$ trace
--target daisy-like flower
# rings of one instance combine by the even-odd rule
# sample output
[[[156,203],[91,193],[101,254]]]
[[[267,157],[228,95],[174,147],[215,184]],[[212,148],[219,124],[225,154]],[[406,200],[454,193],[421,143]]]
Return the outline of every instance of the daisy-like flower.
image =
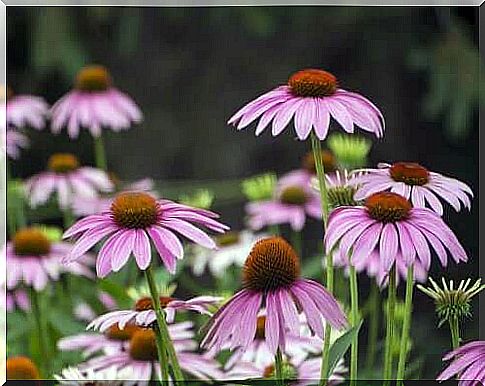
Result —
[[[25,312],[29,312],[31,308],[30,300],[28,294],[23,288],[17,288],[10,291],[6,291],[6,297],[0,300],[2,308],[8,312],[12,312],[17,308]],[[3,287],[4,291],[5,289],[4,285]]]
[[[6,152],[8,156],[12,159],[18,159],[20,156],[20,150],[29,148],[30,142],[27,136],[16,129],[8,129],[4,132],[5,134],[5,138]]]
[[[103,129],[108,128],[116,132],[129,129],[133,123],[141,123],[143,114],[133,100],[113,86],[111,76],[105,67],[97,65],[90,65],[81,69],[76,76],[74,88],[55,103],[51,110],[52,115],[51,128],[53,133],[59,133],[63,127],[67,126],[67,133],[72,138],[77,138],[82,127],[88,129],[93,137],[99,137]]]
[[[16,95],[12,92],[11,88],[7,88],[6,119],[7,127],[21,128],[30,127],[39,130],[43,129],[49,114],[49,106],[42,97],[27,95]]]
[[[345,169],[342,171],[337,170],[333,173],[325,175],[326,179],[327,195],[328,193],[329,204],[333,209],[341,206],[356,206],[358,203],[354,197],[358,187],[358,178],[364,173],[350,173]],[[312,186],[315,190],[319,191],[319,184],[317,178],[313,177],[311,182]]]
[[[69,367],[62,370],[60,374],[54,374],[54,379],[59,382],[60,385],[73,386],[120,386],[126,383],[114,367],[101,371],[96,372],[89,369],[86,371],[82,371],[78,368],[74,367]]]
[[[14,289],[21,284],[32,287],[37,291],[42,291],[50,280],[55,281],[59,279],[61,273],[66,272],[91,278],[95,277],[88,266],[94,263],[94,257],[90,255],[84,254],[85,262],[81,263],[75,262],[69,265],[65,265],[61,264],[61,260],[72,248],[71,244],[63,242],[52,243],[45,235],[42,231],[37,228],[34,227],[30,228],[24,228],[20,230],[14,235],[12,240],[6,244],[4,252],[6,257],[7,270],[6,283],[7,289]]]
[[[206,210],[193,208],[167,200],[158,200],[146,192],[126,192],[118,194],[111,204],[110,209],[99,214],[85,217],[77,222],[65,232],[64,237],[79,237],[72,251],[64,260],[65,262],[76,261],[104,237],[109,236],[98,253],[96,267],[98,276],[104,277],[112,271],[117,272],[125,265],[133,252],[138,268],[146,270],[151,261],[151,251],[150,240],[152,241],[168,271],[174,274],[176,267],[176,259],[183,259],[183,247],[181,242],[174,232],[179,233],[195,243],[211,249],[216,247],[215,242],[205,233],[193,224],[201,225],[215,232],[223,233],[230,228],[214,219],[220,217],[215,213]]]
[[[297,137],[301,140],[305,140],[313,129],[317,137],[322,141],[326,138],[330,124],[331,116],[347,133],[354,133],[354,124],[366,131],[374,133],[378,137],[382,137],[384,130],[384,119],[378,108],[371,102],[359,94],[347,91],[338,87],[337,79],[332,73],[318,69],[307,69],[296,72],[289,79],[287,85],[282,85],[250,102],[231,117],[228,123],[236,126],[238,130],[243,129],[259,118],[259,122],[256,129],[256,135],[261,134],[272,120],[272,135],[276,136],[281,133],[294,117],[294,124]]]
[[[235,265],[241,267],[243,264],[253,245],[257,240],[267,236],[264,234],[256,234],[248,230],[244,230],[240,232],[232,231],[215,237],[215,241],[217,245],[217,250],[210,250],[197,246],[194,249],[194,258],[192,268],[194,275],[201,277],[207,266],[214,277],[222,277],[230,266]]]
[[[442,359],[446,361],[454,359],[451,363],[442,373],[438,375],[437,380],[442,381],[458,376],[459,386],[479,386],[485,384],[485,341],[472,341],[450,352]]]
[[[311,177],[306,173],[295,171],[282,176],[275,189],[274,198],[270,200],[255,202],[251,202],[246,205],[246,211],[249,217],[248,224],[251,229],[258,230],[266,226],[277,225],[289,223],[293,230],[300,231],[304,226],[307,216],[317,219],[321,219],[321,210],[320,197],[315,190],[310,187]]]
[[[337,302],[325,288],[316,282],[300,278],[300,266],[299,257],[291,246],[282,237],[270,237],[256,242],[245,263],[243,270],[243,288],[222,306],[207,324],[207,333],[202,342],[202,346],[216,351],[228,345],[231,350],[239,346],[245,351],[256,338],[258,314],[263,303],[266,305],[265,338],[269,351],[274,355],[279,347],[284,352],[288,333],[299,335],[301,327],[298,310],[302,310],[313,333],[323,339],[324,319],[339,330],[348,326],[345,315]]]
[[[439,199],[443,200],[450,204],[456,211],[460,211],[463,205],[466,209],[470,209],[471,205],[470,197],[473,197],[473,193],[469,186],[458,180],[444,176],[438,173],[429,171],[419,164],[408,162],[399,162],[392,164],[382,163],[378,164],[378,169],[364,169],[367,173],[359,178],[360,187],[355,196],[357,200],[363,199],[377,192],[388,190],[401,195],[410,200],[414,207],[422,208],[429,207],[439,215],[443,215],[443,207]]]
[[[38,369],[34,362],[30,358],[23,356],[18,356],[14,357],[7,358],[6,363],[6,378],[9,380],[40,380],[40,374]]]
[[[35,175],[31,177],[25,182],[25,186],[27,194],[30,198],[30,206],[36,207],[47,202],[53,193],[57,193],[57,200],[61,209],[66,209],[71,205],[75,197],[95,197],[101,192],[112,192],[113,186],[107,174],[102,170],[91,167],[81,166],[77,157],[68,153],[58,153],[52,155],[48,161],[48,170]]]
[[[328,226],[324,240],[327,254],[331,252],[338,244],[344,256],[351,256],[351,263],[355,266],[360,264],[376,255],[384,272],[389,272],[394,263],[401,260],[407,268],[417,261],[427,272],[431,264],[431,248],[435,251],[442,265],[446,267],[448,259],[447,249],[456,263],[468,261],[467,254],[454,234],[444,222],[440,216],[428,208],[413,208],[410,202],[404,197],[392,192],[382,192],[373,194],[366,199],[363,206],[337,208],[330,214]]]
[[[161,379],[160,369],[158,358],[154,331],[150,329],[140,329],[133,334],[125,351],[121,351],[93,358],[84,363],[79,366],[80,370],[85,371],[101,371],[111,367],[115,367],[119,374],[123,374],[123,379],[130,380],[138,380],[137,385],[147,385],[151,379]],[[219,368],[220,366],[213,358],[181,349],[174,341],[174,346],[181,369],[191,376],[201,380],[220,379],[224,376],[222,372]]]

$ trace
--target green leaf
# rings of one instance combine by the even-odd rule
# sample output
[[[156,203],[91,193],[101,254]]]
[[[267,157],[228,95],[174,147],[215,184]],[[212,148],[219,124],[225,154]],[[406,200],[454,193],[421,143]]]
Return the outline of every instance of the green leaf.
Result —
[[[345,354],[351,345],[352,341],[358,334],[361,327],[363,323],[362,319],[357,326],[350,329],[337,339],[334,343],[330,348],[329,353],[329,365],[328,370],[324,378],[327,379],[329,378],[329,374],[332,374],[336,366],[339,361]]]

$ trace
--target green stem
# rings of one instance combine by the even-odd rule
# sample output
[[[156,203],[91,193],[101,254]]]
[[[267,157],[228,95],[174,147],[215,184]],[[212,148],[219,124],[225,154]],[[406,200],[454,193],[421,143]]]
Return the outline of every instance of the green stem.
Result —
[[[282,354],[279,348],[278,347],[275,357],[275,377],[278,385],[283,386],[284,386],[283,371],[283,363]]]
[[[292,245],[298,256],[302,257],[302,245],[301,240],[302,242],[301,236],[301,232],[296,231],[292,231]]]
[[[352,264],[349,264],[350,295],[351,297],[351,322],[353,327],[357,326],[359,322],[358,293],[357,276],[355,268]],[[356,384],[358,377],[358,333],[353,339],[351,346],[351,354],[350,377],[350,382],[351,386],[353,386]]]
[[[457,349],[460,345],[459,321],[457,317],[451,317],[449,320],[450,331],[451,333],[452,347],[453,349]]]
[[[36,290],[32,288],[30,293],[31,295],[31,301],[34,317],[36,324],[39,341],[39,346],[41,358],[41,364],[43,375],[47,380],[50,375],[50,365],[49,344],[49,340],[46,334],[47,332],[46,328],[44,328],[43,323],[42,314],[39,302],[39,295]]]
[[[74,216],[70,208],[66,208],[62,210],[63,220],[64,230],[67,230],[74,222]]]
[[[403,380],[405,373],[405,366],[408,349],[409,334],[412,316],[412,305],[414,282],[414,267],[412,263],[408,268],[407,275],[406,283],[405,306],[405,311],[402,329],[402,333],[400,343],[399,357],[398,364],[397,376],[397,380]]]
[[[182,372],[169,334],[164,311],[161,307],[159,293],[155,281],[151,266],[150,266],[144,271],[146,278],[149,287],[157,319],[157,329],[159,333],[159,336],[157,340],[157,347],[159,355],[161,355],[160,362],[162,373],[162,378],[164,374],[168,374],[168,362],[163,363],[163,358],[167,353],[168,355],[174,375],[175,381],[182,386],[184,380]],[[161,380],[163,381],[168,380],[168,378]],[[164,366],[167,366],[165,371]]]
[[[371,287],[368,303],[369,305],[369,323],[368,346],[368,353],[366,366],[369,371],[374,367],[377,348],[377,344],[379,330],[380,300],[379,294],[379,290],[375,282],[372,282]]]
[[[103,139],[102,134],[97,137],[94,137],[94,145],[95,159],[95,163],[96,167],[102,170],[107,171],[107,162],[105,148]]]
[[[384,385],[389,385],[392,375],[392,344],[394,336],[394,314],[396,302],[396,269],[394,264],[390,271],[389,275],[388,292],[387,309],[386,332],[385,346],[384,361],[384,371],[383,373]]]
[[[328,196],[325,177],[325,172],[321,154],[322,154],[322,150],[321,143],[312,130],[311,137],[312,149],[316,167],[317,177],[319,184],[320,194],[322,209],[323,230],[325,235],[329,215]],[[322,361],[320,386],[326,385],[328,379],[326,379],[329,366],[329,360],[328,356],[330,347],[331,327],[329,323],[326,323],[325,329],[324,342],[322,353]],[[326,282],[327,290],[333,295],[334,279],[333,257],[331,253],[326,258]]]
[[[271,235],[278,236],[280,233],[279,226],[277,225],[273,225],[269,226],[269,232]]]

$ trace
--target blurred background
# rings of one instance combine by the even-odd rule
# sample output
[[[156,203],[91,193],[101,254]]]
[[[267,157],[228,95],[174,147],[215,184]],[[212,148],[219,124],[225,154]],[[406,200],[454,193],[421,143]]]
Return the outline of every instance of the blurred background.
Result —
[[[478,196],[478,136],[479,78],[482,66],[478,51],[478,8],[418,7],[215,7],[209,8],[53,7],[7,7],[7,81],[15,92],[40,95],[52,104],[71,87],[76,72],[85,64],[98,63],[108,67],[118,88],[132,96],[142,109],[145,119],[141,125],[121,134],[106,132],[105,142],[110,167],[123,181],[151,177],[157,180],[158,189],[171,199],[197,186],[213,189],[216,197],[214,209],[221,213],[224,221],[237,229],[244,225],[244,200],[240,190],[241,179],[263,172],[275,171],[278,175],[299,167],[301,158],[310,148],[310,143],[296,141],[292,129],[274,139],[268,131],[256,139],[253,126],[240,134],[226,124],[228,118],[248,101],[280,84],[284,84],[291,73],[309,67],[326,69],[336,75],[342,87],[362,93],[380,107],[386,119],[387,132],[382,140],[374,140],[369,159],[372,167],[378,162],[409,161],[419,162],[430,169],[466,181]],[[424,360],[416,364],[420,373],[432,377],[441,369],[441,355],[449,346],[446,326],[438,330],[431,300],[417,292],[413,333],[416,350]],[[13,176],[26,177],[43,169],[50,154],[61,151],[76,153],[85,164],[93,164],[92,140],[87,133],[72,142],[64,132],[58,136],[30,131],[32,145],[12,167]],[[449,267],[444,275],[458,279],[478,276],[478,202],[475,198],[470,214],[447,211],[445,218],[464,245],[471,258],[470,264]],[[305,228],[306,249],[316,248],[321,235],[318,221]],[[465,324],[464,339],[478,336],[478,317]],[[444,273],[435,265],[431,276],[439,277]]]

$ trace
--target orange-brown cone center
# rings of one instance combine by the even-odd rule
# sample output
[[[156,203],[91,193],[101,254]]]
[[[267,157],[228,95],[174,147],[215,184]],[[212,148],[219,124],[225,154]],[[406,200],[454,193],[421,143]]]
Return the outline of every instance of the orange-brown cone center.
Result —
[[[412,206],[408,200],[400,195],[389,192],[379,192],[381,193],[376,193],[370,196],[366,199],[365,204],[371,217],[383,223],[395,222],[403,220],[407,218],[412,207]]]
[[[297,96],[304,97],[321,97],[333,95],[336,92],[338,84],[335,76],[329,72],[317,69],[305,69],[295,73],[288,79],[288,85],[292,93]]]
[[[136,360],[143,361],[154,361],[158,360],[157,348],[156,345],[155,334],[152,329],[142,329],[135,332],[130,340],[129,351],[131,357]]]
[[[146,193],[136,192],[126,192],[118,194],[111,204],[111,210],[114,221],[121,227],[128,228],[136,228],[140,229],[148,227],[156,223],[158,215],[158,206],[155,198]]]
[[[51,244],[47,237],[45,235],[40,229],[33,227],[25,228],[20,230],[15,234],[13,238],[13,242],[14,250],[16,255],[25,256],[36,256],[41,257],[48,254],[50,250]]]
[[[429,180],[429,171],[418,163],[402,162],[397,162],[392,165],[390,169],[390,174],[393,179],[398,182],[402,182],[408,185],[416,185],[421,186],[426,184]]]
[[[140,299],[135,303],[134,309],[139,312],[147,310],[153,310],[154,308],[152,299],[149,297],[145,297]],[[164,308],[172,301],[174,300],[174,298],[163,296],[159,296],[161,307]]]
[[[26,357],[22,356],[12,357],[7,359],[6,364],[6,374],[8,380],[36,380],[40,379],[40,375],[36,365],[34,364],[32,360]]]
[[[122,341],[126,341],[130,340],[134,333],[140,330],[141,328],[135,325],[131,324],[126,325],[123,329],[118,328],[118,324],[113,324],[105,333],[105,334],[108,339]]]
[[[246,288],[257,291],[264,292],[291,285],[300,276],[300,265],[299,258],[294,250],[288,242],[280,237],[269,237],[256,242],[247,258],[243,268],[243,283]]]
[[[78,158],[74,155],[69,153],[58,153],[51,155],[48,161],[48,169],[56,173],[68,173],[75,170],[79,167],[79,162]]]
[[[280,195],[280,201],[283,203],[293,205],[304,205],[308,200],[307,194],[301,187],[297,186],[289,186],[282,191]]]
[[[106,91],[112,84],[111,76],[105,67],[100,65],[90,65],[83,68],[77,73],[75,83],[75,88],[82,91],[89,92]]]
[[[327,150],[322,150],[321,157],[324,168],[325,173],[329,173],[334,172],[337,168],[337,162],[333,153]],[[304,157],[302,163],[302,167],[311,173],[316,175],[316,167],[315,158],[312,151],[309,151]]]

